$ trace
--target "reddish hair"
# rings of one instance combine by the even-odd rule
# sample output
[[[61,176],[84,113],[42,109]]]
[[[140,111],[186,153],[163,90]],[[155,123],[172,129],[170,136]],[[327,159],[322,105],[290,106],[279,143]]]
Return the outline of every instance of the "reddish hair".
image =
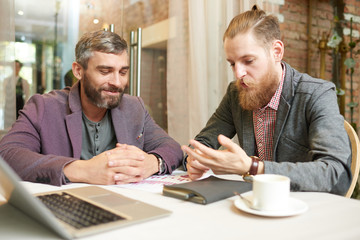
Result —
[[[232,19],[228,27],[223,36],[223,42],[227,38],[233,39],[238,33],[244,33],[252,31],[256,39],[261,43],[268,46],[275,40],[280,40],[280,31],[279,22],[276,16],[271,15],[267,15],[264,11],[258,8],[257,5],[254,5],[251,10],[245,12],[238,15]]]

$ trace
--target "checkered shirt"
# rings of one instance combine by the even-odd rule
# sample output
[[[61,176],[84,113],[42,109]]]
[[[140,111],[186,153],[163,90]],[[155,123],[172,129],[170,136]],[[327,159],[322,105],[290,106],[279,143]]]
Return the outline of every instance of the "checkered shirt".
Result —
[[[257,153],[259,158],[264,161],[271,161],[272,159],[274,139],[273,136],[275,128],[276,114],[280,100],[284,79],[284,74],[286,69],[284,64],[282,64],[283,71],[282,72],[282,77],[278,88],[268,104],[264,107],[253,111],[253,122],[256,142],[257,148]]]

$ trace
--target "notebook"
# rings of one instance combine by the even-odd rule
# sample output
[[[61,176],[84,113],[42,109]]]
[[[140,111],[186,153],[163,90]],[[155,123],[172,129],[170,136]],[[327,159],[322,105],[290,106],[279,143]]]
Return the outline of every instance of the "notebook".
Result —
[[[181,199],[201,204],[207,204],[215,202],[229,197],[234,196],[234,192],[243,193],[252,190],[252,183],[243,181],[222,179],[215,176],[210,176],[210,177],[195,181],[185,183],[170,185],[164,185],[163,190],[163,195]]]
[[[90,186],[54,191],[33,195],[28,192],[21,184],[19,178],[9,165],[0,157],[0,194],[5,197],[7,203],[18,209],[30,217],[36,220],[59,235],[63,238],[68,239],[76,238],[94,234],[128,225],[158,218],[170,215],[171,211],[164,209],[133,199],[124,196],[97,186]],[[78,202],[86,202],[85,204],[81,204],[82,208],[92,207],[95,205],[96,211],[102,214],[96,221],[86,226],[72,226],[56,217],[48,208],[59,208],[58,202],[52,203],[50,195],[57,195],[57,199],[61,194],[66,198],[74,199]],[[69,209],[65,206],[60,207],[62,212],[73,212],[74,206],[78,206],[77,203],[70,203]],[[99,220],[106,222],[96,225]],[[38,198],[46,198],[44,203]],[[111,216],[107,220],[103,220],[107,215]],[[80,219],[84,214],[79,214]],[[57,213],[57,217],[62,217]]]

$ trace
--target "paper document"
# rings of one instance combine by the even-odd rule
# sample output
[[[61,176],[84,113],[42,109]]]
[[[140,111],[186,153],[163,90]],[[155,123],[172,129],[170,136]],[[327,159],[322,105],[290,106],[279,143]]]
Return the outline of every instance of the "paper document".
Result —
[[[171,175],[154,175],[137,183],[133,183],[120,185],[116,185],[116,186],[124,188],[135,189],[147,191],[157,193],[162,193],[163,187],[163,185],[171,185],[181,183],[190,182],[191,180],[187,174],[187,172],[179,170],[175,170]]]

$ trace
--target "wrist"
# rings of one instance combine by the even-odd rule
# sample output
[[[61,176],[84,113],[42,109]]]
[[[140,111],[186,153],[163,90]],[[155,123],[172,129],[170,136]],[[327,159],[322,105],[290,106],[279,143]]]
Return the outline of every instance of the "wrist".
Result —
[[[265,172],[264,165],[264,161],[259,161],[258,173],[256,174],[264,174]]]
[[[166,172],[165,163],[161,156],[157,154],[153,153],[150,154],[153,155],[156,159],[156,170],[155,174],[156,174],[160,175],[165,173]]]
[[[84,176],[82,176],[84,172],[84,171],[80,170],[82,169],[82,165],[86,162],[85,161],[79,160],[75,160],[65,165],[63,169],[64,176],[70,181],[73,182],[86,182]]]

